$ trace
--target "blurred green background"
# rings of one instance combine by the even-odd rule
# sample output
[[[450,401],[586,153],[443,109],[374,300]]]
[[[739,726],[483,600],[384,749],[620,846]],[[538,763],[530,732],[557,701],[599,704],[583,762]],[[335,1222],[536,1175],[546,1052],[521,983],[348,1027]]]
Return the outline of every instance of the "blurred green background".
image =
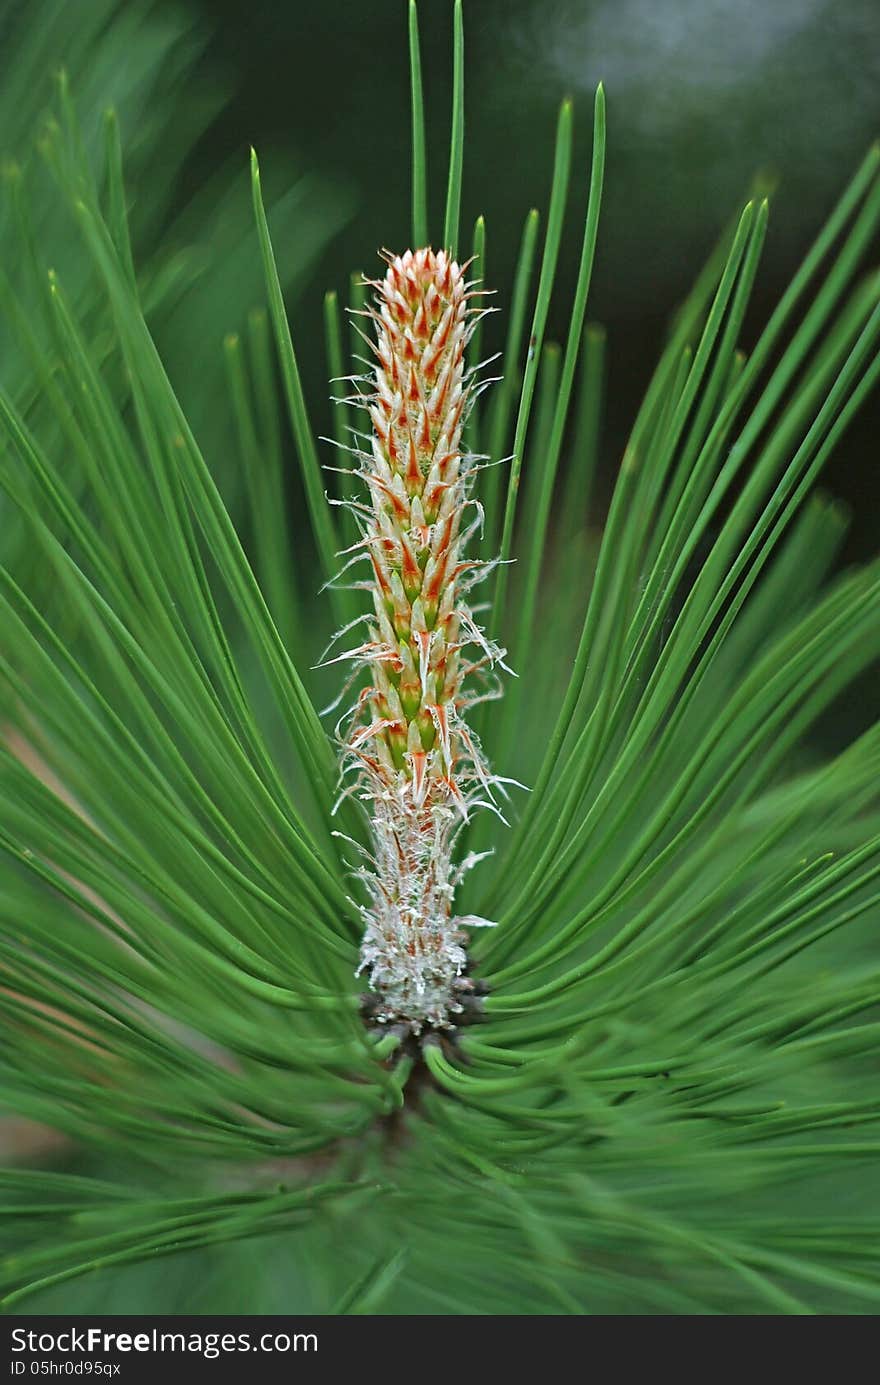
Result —
[[[880,129],[880,6],[872,0],[505,0],[466,2],[467,142],[463,205],[467,223],[484,211],[489,233],[488,279],[503,292],[509,285],[524,214],[546,201],[555,114],[562,94],[574,96],[578,120],[573,204],[583,204],[590,146],[592,93],[601,78],[608,98],[609,150],[602,227],[589,314],[608,328],[610,374],[604,459],[609,476],[673,310],[758,171],[774,180],[770,235],[755,296],[752,325],[771,309],[837,192]],[[276,233],[288,281],[302,298],[294,316],[305,341],[319,329],[321,296],[328,285],[344,286],[348,268],[373,268],[376,248],[409,240],[409,107],[405,0],[152,0],[3,1],[0,9],[3,90],[21,82],[16,40],[40,22],[41,52],[0,134],[3,155],[16,154],[51,94],[51,72],[67,65],[85,125],[110,101],[119,105],[141,251],[200,230],[206,251],[221,259],[248,199],[247,154],[251,143],[260,151],[270,195],[282,199],[294,186],[327,235],[309,237],[312,218],[292,214],[287,238]],[[435,218],[444,197],[451,67],[451,0],[423,0],[420,10]],[[875,449],[880,403],[874,402],[827,475],[832,490],[856,506],[848,557],[873,551],[879,478]],[[236,327],[242,301],[260,291],[242,262],[229,266],[227,313],[202,349],[219,353],[221,332]],[[576,263],[577,215],[570,217],[550,332],[561,336]],[[303,352],[312,399],[324,394],[323,351]],[[150,72],[149,56],[162,57],[162,71]]]
[[[753,325],[770,311],[843,182],[880,129],[880,10],[875,0],[548,0],[472,0],[466,5],[467,141],[463,205],[468,220],[484,211],[488,228],[488,276],[493,286],[509,286],[523,218],[532,202],[545,207],[555,114],[561,95],[572,94],[578,115],[574,201],[584,202],[590,145],[592,92],[601,78],[608,98],[609,149],[600,243],[590,313],[608,328],[610,373],[605,458],[609,476],[662,341],[666,324],[721,228],[739,205],[757,171],[775,179],[770,234],[755,297]],[[188,164],[185,175],[193,187],[228,159],[244,165],[247,146],[290,148],[300,162],[353,191],[357,211],[331,246],[300,317],[316,321],[322,286],[338,281],[340,265],[371,266],[376,246],[408,240],[408,80],[404,0],[296,0],[292,3],[190,0],[190,13],[211,31],[201,71],[222,71],[227,100]],[[420,6],[435,214],[442,211],[451,65],[450,2],[429,0]],[[875,448],[880,408],[876,402],[827,477],[834,491],[856,505],[848,556],[866,555],[876,544],[876,514],[866,502],[880,494]],[[551,330],[561,336],[576,266],[577,217],[571,217]]]

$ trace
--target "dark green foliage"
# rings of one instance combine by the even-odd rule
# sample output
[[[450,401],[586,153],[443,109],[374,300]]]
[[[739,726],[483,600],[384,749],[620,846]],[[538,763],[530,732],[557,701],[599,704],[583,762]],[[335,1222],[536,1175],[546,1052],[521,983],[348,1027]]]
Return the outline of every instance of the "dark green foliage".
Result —
[[[880,372],[880,276],[857,277],[880,214],[880,151],[869,152],[758,340],[743,343],[743,323],[767,228],[767,203],[750,202],[683,304],[633,427],[600,541],[587,513],[599,435],[603,332],[585,320],[604,162],[604,99],[599,89],[591,179],[576,173],[585,225],[581,271],[564,351],[544,338],[570,173],[572,107],[563,106],[543,249],[530,213],[516,282],[497,298],[508,317],[502,384],[484,396],[469,428],[472,448],[515,461],[482,472],[486,553],[520,554],[520,568],[499,568],[493,612],[520,678],[484,714],[482,737],[497,770],[531,785],[512,792],[510,829],[487,815],[472,824],[468,847],[496,853],[468,878],[468,904],[500,923],[474,943],[487,1021],[415,1058],[369,1035],[358,1015],[358,900],[347,857],[365,832],[356,804],[335,808],[336,754],[315,708],[335,692],[331,674],[309,669],[334,628],[330,596],[313,599],[347,537],[328,508],[254,163],[253,189],[270,313],[227,341],[223,449],[190,425],[155,347],[129,242],[116,126],[108,126],[107,176],[90,175],[69,112],[52,142],[57,204],[75,218],[87,311],[33,241],[46,332],[37,335],[16,291],[6,293],[21,368],[0,399],[0,484],[26,538],[0,574],[0,1017],[3,1105],[70,1138],[75,1168],[12,1168],[1,1176],[6,1304],[75,1311],[97,1303],[210,1312],[636,1313],[873,1312],[878,1299],[877,1086],[880,729],[821,764],[805,748],[811,724],[880,653],[880,566],[829,577],[846,517],[814,488],[823,464]],[[289,414],[313,539],[286,519],[282,420]],[[456,79],[445,238],[458,231],[463,107]],[[415,82],[414,230],[429,227],[419,82]],[[328,375],[352,371],[335,294],[326,303]],[[243,480],[234,524],[217,485],[233,439]],[[338,620],[357,613],[357,593],[336,591]],[[495,324],[487,320],[474,360],[494,350]],[[160,1278],[133,1262],[176,1255]],[[491,230],[478,221],[474,244],[491,256]]]

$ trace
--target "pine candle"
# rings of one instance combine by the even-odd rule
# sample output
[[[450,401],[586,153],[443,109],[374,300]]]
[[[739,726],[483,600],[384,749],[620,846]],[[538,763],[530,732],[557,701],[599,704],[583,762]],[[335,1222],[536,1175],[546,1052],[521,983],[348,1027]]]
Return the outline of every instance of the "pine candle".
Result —
[[[485,637],[467,600],[469,590],[493,565],[465,557],[466,544],[480,523],[480,508],[469,492],[478,459],[462,451],[462,430],[469,406],[474,375],[465,368],[465,349],[479,313],[464,268],[443,252],[425,248],[389,259],[385,279],[374,281],[375,306],[366,310],[375,327],[375,369],[370,392],[356,398],[370,410],[373,451],[359,454],[359,475],[369,491],[368,503],[355,505],[363,536],[355,547],[370,559],[372,605],[368,640],[347,655],[370,676],[349,716],[341,766],[369,807],[373,848],[362,874],[369,889],[360,969],[370,975],[372,1019],[379,1024],[403,1024],[410,1032],[453,1027],[473,984],[467,975],[467,928],[489,924],[484,918],[452,914],[456,885],[477,856],[452,864],[456,835],[474,806],[490,806],[498,777],[491,775],[465,713],[475,702],[499,693],[491,671],[505,654]]]

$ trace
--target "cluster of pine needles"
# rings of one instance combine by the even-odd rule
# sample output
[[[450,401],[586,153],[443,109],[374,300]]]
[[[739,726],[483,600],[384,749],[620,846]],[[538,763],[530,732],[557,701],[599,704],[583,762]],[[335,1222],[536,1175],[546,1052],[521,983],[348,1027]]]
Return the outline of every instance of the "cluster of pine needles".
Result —
[[[356,971],[361,918],[345,837],[367,840],[358,804],[338,801],[336,752],[319,713],[333,672],[313,670],[321,644],[361,611],[362,593],[330,582],[355,534],[313,427],[282,294],[255,158],[251,178],[267,306],[226,342],[222,441],[206,456],[157,350],[129,233],[119,131],[110,118],[98,164],[86,153],[66,88],[43,144],[58,214],[69,216],[85,297],[47,264],[29,212],[27,177],[7,180],[20,273],[3,280],[2,304],[19,374],[0,395],[3,566],[0,570],[0,1103],[64,1137],[63,1159],[0,1172],[0,1284],[6,1308],[123,1302],[127,1282],[155,1312],[173,1290],[176,1310],[428,1313],[870,1313],[880,1299],[877,1117],[880,728],[819,763],[806,742],[812,725],[880,652],[880,565],[833,575],[846,517],[814,484],[880,372],[880,275],[859,270],[880,221],[880,149],[868,152],[757,339],[743,346],[743,327],[769,221],[766,201],[751,201],[717,246],[677,315],[631,430],[599,536],[593,488],[601,442],[604,333],[586,314],[604,173],[605,101],[597,91],[590,175],[572,174],[572,105],[560,109],[546,218],[527,213],[516,274],[469,346],[472,364],[501,355],[468,421],[467,446],[496,463],[480,472],[484,557],[500,556],[486,618],[520,676],[476,720],[492,764],[530,786],[512,801],[510,828],[486,813],[469,825],[465,850],[491,852],[463,886],[464,906],[499,923],[473,940],[474,971],[487,985],[483,1023],[414,1053],[364,1027]],[[491,237],[481,217],[467,236],[460,215],[464,130],[462,5],[454,5],[453,133],[443,226],[429,223],[417,14],[412,2],[413,244],[444,244],[491,284]],[[564,342],[546,339],[565,218],[572,200],[582,206],[582,254]],[[363,347],[340,309],[349,289],[325,297],[326,377],[360,374]],[[333,414],[339,443],[369,424],[343,404]],[[161,1276],[134,1263],[173,1255]],[[349,306],[363,308],[365,287],[354,275]],[[301,479],[285,474],[290,435]]]

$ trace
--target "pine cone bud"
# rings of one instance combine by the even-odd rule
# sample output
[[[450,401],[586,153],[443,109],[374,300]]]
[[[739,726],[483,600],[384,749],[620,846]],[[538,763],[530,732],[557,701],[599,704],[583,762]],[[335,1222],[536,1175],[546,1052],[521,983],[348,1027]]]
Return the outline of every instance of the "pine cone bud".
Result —
[[[469,487],[476,459],[462,452],[462,429],[467,410],[470,380],[465,367],[465,350],[475,316],[463,268],[442,251],[423,249],[389,258],[385,279],[373,282],[376,364],[371,393],[357,397],[369,409],[373,431],[371,456],[361,455],[360,474],[369,491],[369,506],[359,508],[363,549],[371,563],[373,609],[367,642],[352,653],[358,665],[369,670],[369,684],[360,694],[344,746],[343,772],[354,772],[359,791],[370,805],[373,846],[371,868],[362,871],[370,892],[360,970],[367,970],[376,999],[371,1012],[380,1023],[406,1023],[416,1034],[424,1027],[451,1027],[461,1010],[467,938],[463,925],[485,924],[485,919],[452,917],[453,891],[468,862],[453,867],[452,854],[457,829],[478,802],[491,804],[493,783],[463,713],[477,697],[466,687],[472,674],[485,677],[503,656],[484,636],[464,598],[489,565],[464,558],[468,531]]]

